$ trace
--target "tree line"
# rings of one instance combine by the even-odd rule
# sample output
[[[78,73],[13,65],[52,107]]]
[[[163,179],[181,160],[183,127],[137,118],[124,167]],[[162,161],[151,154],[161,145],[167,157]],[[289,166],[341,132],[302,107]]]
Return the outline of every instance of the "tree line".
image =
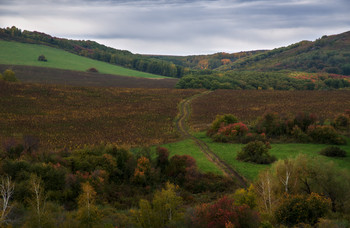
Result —
[[[203,71],[202,74],[193,74],[182,77],[177,84],[176,88],[184,89],[191,88],[196,89],[203,88],[212,90],[221,89],[250,90],[321,90],[338,89],[349,88],[350,84],[349,80],[345,78],[328,76],[320,77],[316,80],[306,79],[299,79],[291,77],[287,73],[281,72],[275,72],[241,71],[243,72],[233,71],[222,73],[211,71]]]

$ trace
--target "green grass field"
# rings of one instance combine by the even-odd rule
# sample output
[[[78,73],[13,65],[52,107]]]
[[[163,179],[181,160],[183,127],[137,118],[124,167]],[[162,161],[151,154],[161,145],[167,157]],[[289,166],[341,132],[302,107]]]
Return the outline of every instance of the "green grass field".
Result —
[[[206,136],[204,132],[200,132],[195,134],[196,137],[206,142],[210,149],[235,169],[243,176],[250,180],[254,180],[257,176],[260,171],[270,167],[270,165],[262,165],[250,163],[242,162],[236,160],[237,152],[245,145],[239,144],[216,143]],[[290,143],[286,144],[271,144],[271,148],[270,153],[280,159],[293,158],[300,154],[305,154],[309,156],[322,156],[318,154],[318,151],[330,145],[320,144],[305,144]],[[350,169],[350,141],[348,144],[343,146],[338,146],[347,151],[347,157],[343,158],[336,158],[324,157],[331,161],[335,162],[338,166],[342,168],[346,168]]]
[[[80,56],[58,49],[42,45],[20,43],[18,42],[12,42],[0,40],[0,64],[33,66],[54,68],[79,71],[85,71],[92,67],[96,68],[100,73],[107,74],[148,78],[167,78],[165,77],[129,69],[99,61]],[[38,56],[43,54],[46,58],[47,62],[38,61]]]
[[[216,154],[230,165],[242,175],[249,180],[253,181],[257,177],[259,172],[270,167],[272,165],[265,165],[243,162],[236,160],[237,152],[245,145],[241,144],[217,143],[212,141],[209,137],[206,136],[205,132],[198,132],[193,135],[205,142],[210,148]],[[170,156],[187,154],[193,157],[197,162],[198,168],[203,172],[212,172],[218,174],[222,174],[222,171],[205,157],[204,155],[193,141],[188,139],[183,141],[161,145],[163,147],[169,148]],[[300,154],[305,154],[309,156],[321,156],[317,152],[330,145],[320,144],[310,144],[289,143],[285,144],[271,144],[271,148],[270,153],[280,159],[293,158]],[[350,169],[350,140],[348,140],[348,145],[338,146],[346,151],[347,151],[347,157],[343,158],[338,158],[322,157],[337,164],[341,168],[346,168]],[[153,147],[153,152],[156,150]]]

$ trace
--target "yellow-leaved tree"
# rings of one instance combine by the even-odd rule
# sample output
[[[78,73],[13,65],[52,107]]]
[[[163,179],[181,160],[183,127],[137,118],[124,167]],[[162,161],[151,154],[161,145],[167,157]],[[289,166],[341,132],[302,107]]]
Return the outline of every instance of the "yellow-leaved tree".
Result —
[[[144,228],[151,228],[166,227],[170,225],[175,225],[183,220],[182,198],[176,194],[176,186],[168,182],[166,185],[165,189],[156,192],[151,204],[148,200],[140,200],[139,205],[139,209],[131,210],[135,222],[140,226]]]
[[[82,193],[79,195],[78,200],[78,207],[77,218],[79,221],[82,227],[92,227],[100,221],[101,217],[98,211],[98,209],[95,203],[96,197],[96,193],[93,187],[87,182],[82,184]]]

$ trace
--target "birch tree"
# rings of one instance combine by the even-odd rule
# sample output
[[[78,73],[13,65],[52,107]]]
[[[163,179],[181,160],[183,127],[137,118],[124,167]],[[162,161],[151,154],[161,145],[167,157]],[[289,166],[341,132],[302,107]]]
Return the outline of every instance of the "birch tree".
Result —
[[[1,211],[0,224],[8,223],[7,222],[7,217],[11,210],[10,201],[11,198],[14,192],[14,190],[15,184],[12,182],[10,177],[8,176],[3,177],[2,175],[0,184],[1,204]]]
[[[270,171],[265,171],[261,173],[260,172],[259,178],[256,184],[256,189],[259,196],[261,197],[262,203],[264,206],[264,208],[267,213],[271,213],[272,211],[273,203],[274,199],[273,192],[273,177]]]

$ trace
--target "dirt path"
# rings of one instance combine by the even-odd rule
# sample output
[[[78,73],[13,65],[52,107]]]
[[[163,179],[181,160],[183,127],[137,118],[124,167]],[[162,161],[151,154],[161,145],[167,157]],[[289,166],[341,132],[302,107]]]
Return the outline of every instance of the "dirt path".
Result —
[[[190,107],[192,100],[200,96],[206,95],[212,91],[208,91],[195,95],[182,101],[179,105],[179,117],[176,122],[177,127],[179,131],[183,138],[191,138],[197,145],[210,161],[211,161],[215,164],[223,171],[224,175],[229,176],[237,180],[239,187],[247,187],[247,183],[245,179],[240,175],[230,166],[225,162],[218,157],[208,146],[205,142],[197,138],[191,134],[189,128],[187,124],[187,120],[189,119],[190,113]]]

